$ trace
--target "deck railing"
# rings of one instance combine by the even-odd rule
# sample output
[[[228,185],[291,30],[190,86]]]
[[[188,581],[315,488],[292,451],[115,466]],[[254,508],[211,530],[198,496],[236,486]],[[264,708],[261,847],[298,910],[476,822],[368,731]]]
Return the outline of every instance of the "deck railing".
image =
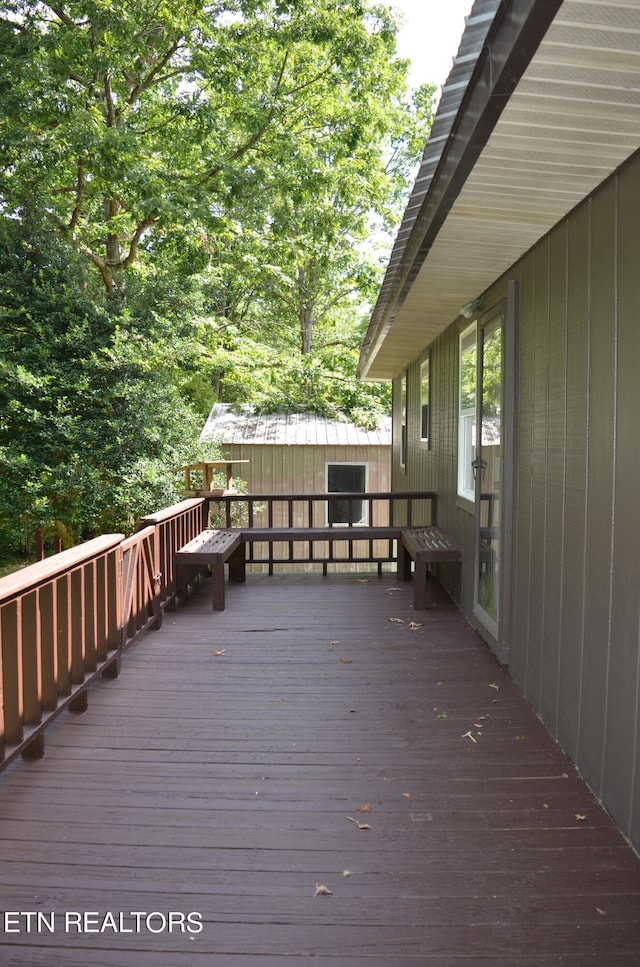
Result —
[[[436,494],[432,492],[379,492],[375,493],[326,492],[313,494],[228,494],[208,498],[212,526],[241,528],[247,530],[272,530],[277,536],[274,540],[246,541],[246,564],[273,573],[274,567],[284,565],[294,569],[306,564],[313,568],[320,566],[325,574],[329,565],[343,569],[362,564],[376,564],[380,572],[384,564],[395,561],[397,556],[394,536],[384,536],[384,530],[408,526],[425,526],[436,523]],[[314,528],[330,529],[331,536],[324,540],[286,540],[286,530]],[[359,537],[354,539],[349,534],[358,528]],[[372,536],[363,536],[369,530]]]
[[[0,769],[19,755],[36,758],[44,753],[44,730],[64,708],[80,712],[86,708],[88,687],[97,676],[117,676],[122,653],[143,631],[160,627],[163,607],[175,598],[174,551],[202,530],[205,505],[202,498],[187,500],[145,519],[140,530],[126,539],[122,534],[105,535],[53,556],[0,579]]]
[[[349,508],[347,515],[353,527],[361,522],[354,517],[361,516],[367,523],[378,526],[421,526],[436,523],[436,504],[437,496],[435,492],[329,493],[311,494],[229,494],[208,499],[215,516],[217,504],[222,509],[220,515],[220,527],[316,527],[331,526],[331,508],[342,502]],[[362,515],[357,515],[351,511],[357,504],[362,510]],[[334,526],[350,526],[339,524]]]

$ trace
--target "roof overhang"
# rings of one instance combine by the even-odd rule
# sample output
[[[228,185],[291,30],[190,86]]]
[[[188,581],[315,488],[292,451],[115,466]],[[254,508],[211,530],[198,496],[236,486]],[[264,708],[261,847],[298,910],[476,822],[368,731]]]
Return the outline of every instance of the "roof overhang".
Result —
[[[640,4],[635,0],[476,0],[466,25],[458,55],[443,92],[415,185],[403,218],[361,352],[359,371],[367,379],[392,379],[458,317],[461,306],[473,301],[640,146]]]

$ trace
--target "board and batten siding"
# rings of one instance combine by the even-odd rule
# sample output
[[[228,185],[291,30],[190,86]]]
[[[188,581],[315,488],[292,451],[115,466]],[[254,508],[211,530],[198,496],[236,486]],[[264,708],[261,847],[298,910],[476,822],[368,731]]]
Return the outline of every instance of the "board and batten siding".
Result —
[[[503,547],[509,540],[512,565],[503,602],[510,672],[523,692],[637,849],[640,845],[640,417],[640,161],[637,154],[564,219],[487,292],[484,305],[494,305],[506,297],[508,282],[514,283],[514,372],[506,376],[512,383],[515,412],[504,417],[513,420],[514,450],[504,469],[513,482],[513,516],[503,535]],[[438,521],[451,536],[463,543],[465,558],[462,580],[453,572],[442,575],[455,600],[470,615],[473,585],[473,515],[461,509],[456,500],[458,336],[462,326],[456,320],[431,347],[432,448],[421,451],[419,439],[419,357],[408,368],[408,450],[405,470],[398,463],[398,428],[394,422],[393,489],[432,487],[438,492]],[[393,388],[397,407],[400,377]]]

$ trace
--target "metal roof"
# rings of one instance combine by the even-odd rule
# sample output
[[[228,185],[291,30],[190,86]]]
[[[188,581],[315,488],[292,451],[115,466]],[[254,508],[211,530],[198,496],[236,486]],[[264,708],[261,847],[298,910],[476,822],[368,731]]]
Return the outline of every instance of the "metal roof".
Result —
[[[395,376],[459,315],[460,307],[474,300],[640,146],[640,1],[631,0],[475,0],[456,60],[446,83],[425,153],[395,244],[361,352],[360,373],[368,379],[388,379]]]
[[[346,421],[326,418],[309,413],[255,415],[248,407],[232,409],[229,404],[215,404],[200,435],[201,442],[212,441],[227,445],[231,444],[285,446],[391,446],[391,420],[387,417],[377,429],[368,430]]]

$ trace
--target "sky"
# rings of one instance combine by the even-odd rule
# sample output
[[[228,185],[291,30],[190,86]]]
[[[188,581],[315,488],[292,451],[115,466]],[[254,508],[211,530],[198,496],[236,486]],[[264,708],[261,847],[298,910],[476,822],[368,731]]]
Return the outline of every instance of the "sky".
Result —
[[[457,52],[464,27],[464,18],[470,11],[474,0],[388,0],[388,4],[404,15],[404,21],[397,38],[399,54],[413,61],[409,79],[412,85],[428,82],[441,86],[446,80],[452,65],[452,60]]]

